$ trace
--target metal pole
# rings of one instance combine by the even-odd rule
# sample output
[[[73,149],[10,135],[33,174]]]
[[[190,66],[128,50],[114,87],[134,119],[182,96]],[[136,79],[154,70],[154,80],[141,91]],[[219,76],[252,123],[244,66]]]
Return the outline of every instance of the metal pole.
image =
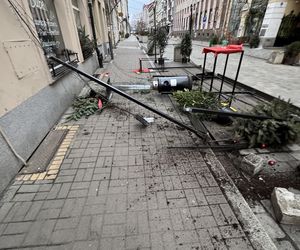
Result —
[[[142,59],[139,59],[139,66],[140,64],[139,72],[142,72],[143,71],[142,66]]]
[[[221,94],[223,86],[225,76],[228,60],[229,54],[227,54],[225,64],[222,78],[221,83],[219,94],[218,99],[220,99]]]
[[[154,62],[157,63],[156,49],[157,45],[156,38],[157,34],[156,21],[156,6],[157,2],[155,2],[154,9],[154,55],[155,59]]]
[[[211,81],[210,90],[209,89],[210,93],[212,91],[213,83],[215,72],[216,65],[217,59],[217,55],[215,55],[215,57],[213,69]]]
[[[206,62],[207,53],[205,53],[204,60],[203,68],[202,72],[201,83],[201,87],[200,88],[202,92],[202,88],[204,79],[205,70]]]
[[[108,32],[109,44],[110,50],[111,60],[115,59],[114,58],[113,49],[111,37],[111,32]]]
[[[103,57],[99,50],[98,46],[97,45],[97,41],[95,27],[94,19],[93,14],[92,5],[92,1],[90,0],[88,0],[88,4],[90,15],[91,24],[93,37],[94,43],[95,48],[96,52],[99,65],[100,68],[103,68]]]
[[[189,28],[189,33],[192,37],[192,9],[193,5],[191,3],[190,8],[190,13]]]
[[[231,97],[229,102],[229,106],[231,106],[232,101],[232,97],[233,97],[236,86],[239,73],[241,65],[242,59],[243,59],[244,51],[242,51],[241,54],[238,67],[235,79],[233,85],[233,87]]]
[[[248,119],[261,120],[272,119],[282,121],[285,119],[278,119],[273,117],[267,116],[263,116],[255,115],[244,113],[231,112],[221,111],[212,110],[200,108],[196,108],[188,107],[184,109],[184,111],[194,113],[199,113],[214,114],[218,115],[234,117],[238,117]]]
[[[109,44],[110,52],[111,60],[115,59],[114,58],[113,51],[113,47],[111,35],[113,29],[112,24],[112,13],[113,9],[111,11],[110,9],[110,2],[108,2],[108,10],[109,12],[107,13],[108,19],[110,23],[109,26],[110,24],[110,26],[108,30],[108,34]],[[112,30],[109,30],[110,29]]]
[[[133,102],[143,107],[164,118],[193,133],[197,136],[203,139],[206,139],[207,134],[196,130],[193,128],[187,125],[164,113],[158,110],[153,108],[142,102],[134,98],[122,91],[102,81],[97,78],[92,76],[61,60],[55,57],[50,56],[50,59],[55,61],[63,65],[81,75],[103,86]],[[201,133],[202,135],[199,134]]]

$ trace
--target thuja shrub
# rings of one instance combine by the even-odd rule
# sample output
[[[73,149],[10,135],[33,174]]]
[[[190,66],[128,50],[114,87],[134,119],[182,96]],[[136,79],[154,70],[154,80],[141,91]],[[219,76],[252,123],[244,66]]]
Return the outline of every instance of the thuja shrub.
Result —
[[[237,119],[234,124],[235,130],[235,137],[240,139],[244,139],[249,142],[249,147],[254,147],[264,145],[270,147],[279,147],[287,144],[288,143],[293,142],[297,140],[300,129],[300,123],[296,121],[299,117],[299,111],[291,105],[290,101],[286,102],[281,99],[274,99],[271,103],[258,105],[253,109],[251,113],[255,115],[268,116],[275,118],[273,119],[260,120],[250,119]]]
[[[217,95],[214,93],[201,91],[199,90],[194,90],[188,91],[190,90],[185,90],[183,91],[178,91],[174,93],[173,92],[173,96],[178,103],[181,107],[193,107],[211,109],[217,109],[218,107],[218,102]]]

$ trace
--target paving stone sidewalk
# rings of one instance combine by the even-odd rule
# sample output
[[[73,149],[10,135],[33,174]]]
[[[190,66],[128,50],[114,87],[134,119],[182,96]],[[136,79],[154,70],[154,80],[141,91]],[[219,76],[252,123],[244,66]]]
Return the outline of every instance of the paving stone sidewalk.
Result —
[[[264,60],[250,56],[244,55],[238,80],[242,83],[273,96],[276,97],[280,96],[286,100],[291,99],[292,103],[299,107],[300,107],[300,101],[299,97],[300,93],[300,66],[292,66],[280,64],[272,64],[268,63]],[[203,65],[204,55],[202,52],[203,47],[205,47],[205,43],[201,43],[200,41],[193,41],[193,48],[191,56],[191,60],[198,65]],[[234,54],[229,57],[226,75],[234,80],[239,61],[240,54]],[[219,55],[218,58],[216,70],[217,73],[223,74],[224,67],[226,56],[224,55]],[[206,69],[212,71],[214,60],[214,55],[210,53],[207,57]],[[174,44],[166,47],[165,56],[168,58],[173,58],[173,50]],[[168,43],[173,44],[181,41],[172,39]]]
[[[113,106],[109,107],[101,113],[68,125],[76,128],[70,136],[70,144],[60,151],[64,158],[56,164],[57,168],[56,175],[48,179],[18,177],[9,188],[1,200],[0,217],[0,249],[7,249],[130,249],[134,250],[153,249],[254,249],[203,157],[203,153],[196,150],[176,149],[171,147],[195,146],[198,140],[195,136],[173,124],[155,115],[120,97],[113,96]],[[135,75],[129,71],[137,67],[138,57],[144,56],[139,48],[135,39],[132,37],[120,43],[115,60],[107,66],[107,71],[111,73],[112,82],[130,81],[135,82],[145,82],[148,76]],[[168,96],[163,96],[157,93],[147,94],[131,93],[137,98],[177,118],[189,122],[174,111]],[[147,128],[141,126],[131,113],[136,113],[155,118],[155,122]]]

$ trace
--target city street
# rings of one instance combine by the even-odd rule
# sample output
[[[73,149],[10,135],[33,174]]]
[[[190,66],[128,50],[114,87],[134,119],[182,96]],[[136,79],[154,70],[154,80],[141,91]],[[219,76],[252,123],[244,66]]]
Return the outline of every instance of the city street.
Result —
[[[169,147],[192,146],[199,144],[199,139],[162,118],[157,116],[114,94],[112,106],[107,108],[100,114],[94,115],[87,119],[83,118],[77,122],[57,125],[56,129],[67,127],[70,131],[49,168],[47,175],[18,175],[1,199],[0,220],[0,248],[53,249],[223,249],[276,249],[258,222],[252,218],[252,213],[239,193],[234,194],[234,201],[229,201],[225,190],[215,178],[212,169],[213,162],[217,161],[212,151],[176,149]],[[112,82],[145,82],[148,75],[137,75],[131,72],[136,66],[139,57],[144,56],[135,37],[131,36],[128,40],[121,42],[116,51],[115,60],[100,71],[110,73]],[[134,93],[135,97],[150,105],[168,113],[178,119],[188,120],[172,110],[172,105],[168,96],[156,93],[144,94]],[[154,123],[145,129],[131,114],[133,113],[155,118]],[[245,214],[238,214],[239,221],[232,207],[236,202],[240,208],[245,206]],[[242,226],[240,221],[249,221]],[[223,169],[219,162],[219,171]]]
[[[223,1],[201,0],[0,0],[1,35],[0,46],[0,250],[265,250],[300,250],[300,2],[292,0]]]

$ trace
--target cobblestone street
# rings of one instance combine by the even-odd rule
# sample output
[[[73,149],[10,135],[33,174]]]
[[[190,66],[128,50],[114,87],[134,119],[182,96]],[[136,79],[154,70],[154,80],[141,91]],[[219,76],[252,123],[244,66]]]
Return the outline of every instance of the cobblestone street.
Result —
[[[101,113],[73,123],[59,124],[56,129],[68,128],[69,132],[45,174],[18,175],[1,199],[0,218],[0,249],[94,249],[113,250],[126,249],[134,250],[151,249],[157,250],[162,249],[254,249],[251,238],[237,218],[230,203],[217,182],[205,156],[213,153],[173,147],[196,146],[200,139],[158,116],[114,94],[111,105]],[[131,72],[138,67],[138,57],[145,57],[134,36],[132,36],[118,45],[114,62],[106,64],[106,69],[101,71],[110,73],[112,83],[145,83],[150,75],[138,75]],[[188,124],[188,119],[177,113],[167,95],[155,94],[131,93],[136,98]],[[148,127],[144,127],[130,114],[141,114],[147,117],[154,117],[154,123]]]
[[[253,88],[264,92],[275,97],[279,96],[286,100],[291,99],[292,103],[299,107],[300,107],[299,95],[300,95],[299,85],[300,67],[280,64],[273,64],[269,63],[265,60],[251,56],[251,53],[262,54],[266,51],[271,51],[265,49],[260,52],[259,49],[250,49],[245,46],[245,52],[240,71],[238,81]],[[197,41],[193,41],[193,48],[191,56],[191,60],[198,65],[203,65],[204,54],[202,52],[203,48],[208,46],[207,43]],[[234,54],[229,57],[227,70],[225,75],[233,79],[235,78],[240,56],[239,54]],[[224,67],[226,56],[219,54],[216,69],[216,73],[223,74]],[[208,54],[207,59],[206,69],[212,71],[213,67],[214,57],[212,54]],[[173,47],[172,45],[167,48],[165,55],[168,59],[173,57]],[[169,44],[176,44],[180,43],[180,40],[170,39]]]

